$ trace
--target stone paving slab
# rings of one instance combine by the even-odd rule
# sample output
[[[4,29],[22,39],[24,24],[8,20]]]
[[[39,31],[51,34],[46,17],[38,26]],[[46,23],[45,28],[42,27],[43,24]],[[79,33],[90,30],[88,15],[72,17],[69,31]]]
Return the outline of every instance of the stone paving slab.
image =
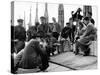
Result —
[[[45,72],[58,72],[65,71],[69,71],[70,69],[56,64],[50,63],[49,62],[49,66]],[[32,73],[42,72],[40,70],[36,68],[34,69],[25,69],[19,68],[17,72],[19,74]]]
[[[76,56],[71,52],[65,52],[67,53],[62,53],[58,55],[54,56],[53,55],[50,59],[50,61],[52,61],[52,63],[50,62],[49,61],[49,66],[45,72],[55,72],[70,71],[74,69],[70,69],[72,68],[77,69],[75,70],[79,69],[77,70],[84,70],[97,69],[97,57],[89,56],[76,55]],[[36,68],[37,69],[23,69],[19,68],[18,70],[18,74],[29,73],[33,73],[42,72],[40,70]],[[53,63],[54,62],[59,63],[57,64]],[[71,68],[69,68],[70,66]],[[62,65],[59,65],[60,64]]]
[[[91,56],[85,56],[79,55],[75,55],[71,52],[65,52],[67,53],[63,53],[59,55],[51,57],[51,60],[50,61],[64,66],[66,67],[70,67],[77,70],[78,68],[78,70],[85,69],[96,69],[97,67],[97,57]],[[93,67],[93,65],[94,65],[94,66]]]
[[[69,71],[70,69],[56,64],[50,63],[48,64],[50,65],[49,68],[45,71],[52,72],[58,72],[65,71]]]

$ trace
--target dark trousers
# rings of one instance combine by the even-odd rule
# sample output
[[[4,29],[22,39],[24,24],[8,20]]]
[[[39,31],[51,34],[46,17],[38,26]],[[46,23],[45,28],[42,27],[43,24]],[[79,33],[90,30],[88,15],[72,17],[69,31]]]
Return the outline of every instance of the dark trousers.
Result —
[[[46,51],[41,51],[40,53],[42,65],[39,67],[42,71],[46,70],[49,66],[48,56]]]
[[[90,51],[89,45],[87,45],[81,44],[78,40],[76,43],[76,47],[75,54],[77,55],[79,52],[79,48],[81,48],[81,49],[84,53],[84,55],[89,55]]]
[[[47,52],[48,57],[49,57],[51,52],[52,54],[53,56],[54,54],[55,49],[56,51],[55,46],[49,47],[51,46],[47,46],[46,50]]]
[[[74,39],[75,35],[74,37],[74,32],[70,31],[69,36],[70,41],[73,43],[74,43]]]

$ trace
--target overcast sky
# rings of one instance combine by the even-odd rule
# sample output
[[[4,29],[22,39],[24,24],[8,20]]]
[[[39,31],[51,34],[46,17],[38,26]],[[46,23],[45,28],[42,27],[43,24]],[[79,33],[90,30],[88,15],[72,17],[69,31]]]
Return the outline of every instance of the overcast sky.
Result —
[[[17,25],[17,19],[21,18],[24,19],[24,11],[25,13],[26,20],[25,21],[27,25],[29,22],[29,18],[30,8],[30,6],[32,10],[31,14],[32,12],[32,25],[34,25],[36,13],[36,3],[32,2],[15,2],[14,11],[14,25]],[[67,24],[65,23],[69,21],[68,20],[71,16],[71,11],[75,11],[78,9],[76,8],[80,8],[79,7],[83,9],[83,6],[81,5],[70,5],[66,4],[66,6],[64,3],[64,20],[65,20],[64,24]],[[55,17],[58,22],[58,4],[52,4],[48,3],[48,8],[49,22],[52,22],[52,17]],[[38,18],[39,18],[44,15],[45,5],[45,3],[38,3]],[[97,13],[97,9],[94,5],[92,8],[93,12],[93,16],[92,16],[94,19],[96,23],[96,27],[97,25],[97,15],[98,17]]]

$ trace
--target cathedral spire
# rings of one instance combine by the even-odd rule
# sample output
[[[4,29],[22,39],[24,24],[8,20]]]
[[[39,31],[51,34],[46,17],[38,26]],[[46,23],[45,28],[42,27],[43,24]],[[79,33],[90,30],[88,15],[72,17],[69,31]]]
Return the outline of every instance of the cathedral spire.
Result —
[[[26,25],[25,20],[26,22],[25,17],[25,10],[24,12],[24,26],[23,26],[25,29],[26,31]]]
[[[48,5],[49,4],[45,3],[45,9],[44,16],[46,19],[46,23],[48,23]]]
[[[31,13],[31,7],[30,9],[29,20],[28,26],[31,27],[32,26],[32,22],[31,17],[32,16]]]
[[[36,12],[35,23],[38,22],[38,1],[36,4]]]
[[[58,11],[58,23],[60,24],[61,28],[61,30],[64,26],[64,9],[63,4],[59,4]]]
[[[83,15],[87,17],[92,17],[92,7],[93,6],[89,6],[85,5],[84,7],[83,5]],[[89,12],[91,15],[91,16],[89,16]]]

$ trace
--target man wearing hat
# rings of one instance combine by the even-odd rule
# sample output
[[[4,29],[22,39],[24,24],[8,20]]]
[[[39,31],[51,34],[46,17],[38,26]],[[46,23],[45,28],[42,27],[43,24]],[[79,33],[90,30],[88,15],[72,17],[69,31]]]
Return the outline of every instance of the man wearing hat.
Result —
[[[25,44],[26,36],[26,32],[24,27],[23,26],[23,19],[19,19],[17,20],[18,24],[19,25],[15,26],[14,30],[14,34],[15,38],[14,36],[15,45],[15,49],[17,53],[24,48]]]
[[[38,34],[39,32],[43,35],[39,35],[44,37],[48,32],[49,28],[49,27],[46,23],[46,18],[43,16],[41,17],[40,18],[41,23],[38,27]]]

